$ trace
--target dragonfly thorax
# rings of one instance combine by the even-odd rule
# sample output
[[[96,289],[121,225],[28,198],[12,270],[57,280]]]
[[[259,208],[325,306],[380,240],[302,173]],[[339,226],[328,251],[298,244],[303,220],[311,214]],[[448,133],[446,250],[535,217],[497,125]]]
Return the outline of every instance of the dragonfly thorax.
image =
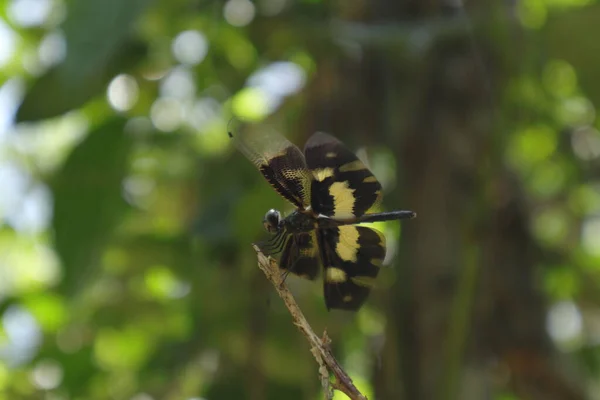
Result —
[[[301,212],[297,210],[293,212],[283,220],[283,224],[286,230],[291,233],[296,233],[309,232],[313,230],[317,227],[317,219],[310,214]]]

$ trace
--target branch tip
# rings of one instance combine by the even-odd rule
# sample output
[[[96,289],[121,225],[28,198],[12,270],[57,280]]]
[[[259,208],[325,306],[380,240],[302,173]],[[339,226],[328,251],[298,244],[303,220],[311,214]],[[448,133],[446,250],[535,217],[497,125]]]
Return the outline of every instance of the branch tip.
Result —
[[[368,400],[356,387],[351,379],[339,364],[333,355],[330,348],[331,340],[328,336],[325,329],[322,337],[317,336],[307,321],[284,281],[281,278],[280,269],[275,259],[265,256],[257,245],[253,244],[253,248],[257,252],[258,266],[272,284],[288,309],[292,318],[293,322],[308,341],[313,355],[319,367],[319,375],[326,399],[331,400],[333,397],[333,389],[340,391],[347,395],[351,400]],[[331,374],[335,378],[333,382],[329,379]]]

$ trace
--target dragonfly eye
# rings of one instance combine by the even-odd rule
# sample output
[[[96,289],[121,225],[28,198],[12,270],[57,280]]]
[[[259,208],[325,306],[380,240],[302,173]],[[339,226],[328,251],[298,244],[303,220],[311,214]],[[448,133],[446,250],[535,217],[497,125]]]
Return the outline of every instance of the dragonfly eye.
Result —
[[[278,231],[281,218],[280,212],[274,209],[270,209],[265,215],[263,220],[263,224],[266,230],[270,233],[274,233]]]

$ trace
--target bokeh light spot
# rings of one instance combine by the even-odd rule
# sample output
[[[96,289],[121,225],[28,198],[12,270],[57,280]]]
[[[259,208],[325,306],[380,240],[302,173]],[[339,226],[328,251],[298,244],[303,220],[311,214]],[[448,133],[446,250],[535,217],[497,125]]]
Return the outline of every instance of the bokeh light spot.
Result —
[[[25,305],[28,310],[36,319],[44,331],[49,332],[53,332],[61,328],[67,319],[67,312],[63,298],[53,293],[45,293],[38,295],[33,295],[27,298],[25,302]]]
[[[8,63],[12,58],[15,49],[16,43],[16,36],[13,30],[5,23],[0,18],[0,67],[2,67]]]
[[[295,63],[289,62],[275,62],[253,74],[248,80],[248,86],[257,87],[275,96],[288,96],[297,92],[305,85],[306,79],[306,75],[303,69]]]
[[[207,97],[198,99],[191,108],[187,116],[189,122],[196,130],[203,130],[207,126],[219,118],[221,114],[221,104],[213,98]]]
[[[37,363],[31,374],[32,383],[38,388],[44,390],[51,390],[57,388],[63,380],[63,370],[59,363],[52,360],[42,360]]]
[[[65,38],[61,32],[55,31],[57,32],[52,32],[45,36],[40,43],[38,50],[39,63],[45,68],[49,68],[63,61],[67,53],[67,47]]]
[[[222,153],[227,149],[230,144],[229,136],[226,134],[228,126],[222,119],[216,118],[215,119],[203,126],[196,138],[195,142],[199,151],[212,156]]]
[[[516,133],[511,139],[509,143],[509,150],[508,155],[511,163],[519,168],[529,168],[533,165],[545,160],[555,152],[557,145],[557,132],[550,127],[542,125],[543,126],[530,126]]]
[[[585,251],[589,254],[595,256],[600,256],[600,218],[588,218],[583,222],[582,229],[582,245]]]
[[[517,2],[517,12],[522,24],[526,27],[534,29],[541,28],[546,21],[547,13],[547,7],[546,3],[542,0],[525,0]]]
[[[593,123],[596,117],[596,112],[593,104],[587,98],[580,96],[570,97],[557,104],[557,109],[556,113],[559,121],[566,126],[574,126],[587,125]]]
[[[556,96],[561,97],[569,96],[574,94],[577,88],[577,77],[574,68],[567,62],[560,60],[551,60],[544,69],[542,77],[545,89]]]
[[[572,301],[561,301],[551,306],[548,312],[547,319],[547,329],[550,335],[557,343],[562,344],[576,339],[581,335],[582,329],[582,316],[577,306]]]
[[[199,64],[203,61],[207,54],[209,46],[207,39],[201,32],[194,30],[189,30],[182,32],[173,40],[172,49],[173,54],[180,63],[191,66]]]
[[[149,269],[146,273],[144,279],[146,287],[149,292],[155,299],[181,298],[189,292],[189,286],[178,280],[167,267],[160,266],[156,266]]]
[[[600,132],[591,126],[576,128],[571,134],[571,143],[574,153],[581,159],[587,161],[598,158],[600,155]]]
[[[23,27],[41,26],[48,18],[54,6],[53,1],[49,0],[13,0],[8,7],[8,14],[11,20]]]
[[[149,338],[145,331],[133,327],[125,330],[103,329],[98,333],[94,345],[94,350],[95,358],[102,367],[108,370],[115,369],[132,369],[136,368],[144,362],[149,355]]]
[[[528,180],[529,185],[534,195],[544,198],[554,195],[564,188],[567,179],[566,172],[566,166],[562,163],[551,160],[541,163],[533,169],[531,176]]]
[[[171,69],[162,79],[160,85],[160,93],[161,97],[165,97],[184,100],[190,100],[194,97],[196,84],[193,76],[191,72],[188,68],[182,66]]]
[[[155,399],[151,396],[145,393],[138,393],[130,398],[130,400],[153,400]]]
[[[183,109],[182,105],[178,100],[171,98],[158,98],[153,104],[150,111],[150,117],[154,126],[159,130],[166,132],[171,132],[179,128],[183,117]]]
[[[268,97],[263,90],[255,88],[244,88],[235,95],[232,100],[232,111],[236,116],[246,120],[254,121],[258,121],[264,118],[272,109],[272,105],[271,105]]]
[[[543,278],[545,291],[548,293],[551,298],[558,299],[570,299],[578,294],[580,287],[578,277],[573,269],[565,266],[554,266],[546,269]]]
[[[358,315],[358,322],[361,332],[366,335],[379,335],[384,333],[385,323],[385,317],[381,314],[372,309],[364,308]]]
[[[225,18],[227,22],[234,26],[238,27],[242,27],[248,25],[253,19],[255,15],[255,7],[253,3],[247,0],[228,0],[225,4],[223,12]]]
[[[42,336],[34,317],[26,310],[22,307],[18,306],[9,306],[2,316],[2,323],[8,339],[8,343],[0,349],[0,355],[9,365],[14,366],[27,362],[36,354],[42,339]]]
[[[126,111],[132,108],[137,102],[139,94],[139,88],[137,82],[134,77],[126,74],[120,74],[111,81],[107,90],[107,98],[112,108],[118,111]]]
[[[600,184],[596,183],[589,184],[583,184],[570,190],[568,202],[571,210],[580,215],[596,212],[600,211]]]
[[[274,16],[282,12],[288,4],[288,0],[261,0],[259,3],[259,8],[262,15],[269,16]]]
[[[533,229],[536,236],[540,241],[548,245],[559,245],[565,243],[565,238],[569,224],[568,223],[567,217],[563,211],[557,208],[549,208],[544,210],[536,215],[533,220]]]

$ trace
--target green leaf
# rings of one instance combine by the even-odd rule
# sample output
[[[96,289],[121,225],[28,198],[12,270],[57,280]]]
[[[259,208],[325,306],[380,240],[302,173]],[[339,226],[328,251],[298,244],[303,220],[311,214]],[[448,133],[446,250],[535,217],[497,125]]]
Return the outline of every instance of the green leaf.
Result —
[[[121,195],[122,183],[127,171],[127,163],[131,148],[131,138],[124,133],[125,118],[115,118],[94,130],[69,156],[53,185],[54,203],[53,227],[55,232],[55,247],[62,261],[64,274],[62,285],[62,289],[70,294],[82,286],[94,271],[102,254],[103,248],[127,207]]]
[[[81,106],[94,96],[103,91],[111,78],[119,72],[126,70],[143,58],[146,52],[146,46],[131,40],[132,26],[140,15],[153,0],[106,0],[102,1],[69,1],[68,16],[63,25],[67,46],[67,55],[64,61],[41,76],[29,89],[17,113],[17,121],[34,121],[56,116]]]
[[[600,81],[597,74],[600,69],[600,54],[597,50],[598,36],[590,32],[597,32],[597,25],[600,18],[600,4],[598,3],[589,6],[554,14],[549,18],[544,31],[547,47],[545,53],[550,58],[564,60],[571,64],[577,72],[580,85],[584,93],[594,102],[596,106],[600,105]]]

